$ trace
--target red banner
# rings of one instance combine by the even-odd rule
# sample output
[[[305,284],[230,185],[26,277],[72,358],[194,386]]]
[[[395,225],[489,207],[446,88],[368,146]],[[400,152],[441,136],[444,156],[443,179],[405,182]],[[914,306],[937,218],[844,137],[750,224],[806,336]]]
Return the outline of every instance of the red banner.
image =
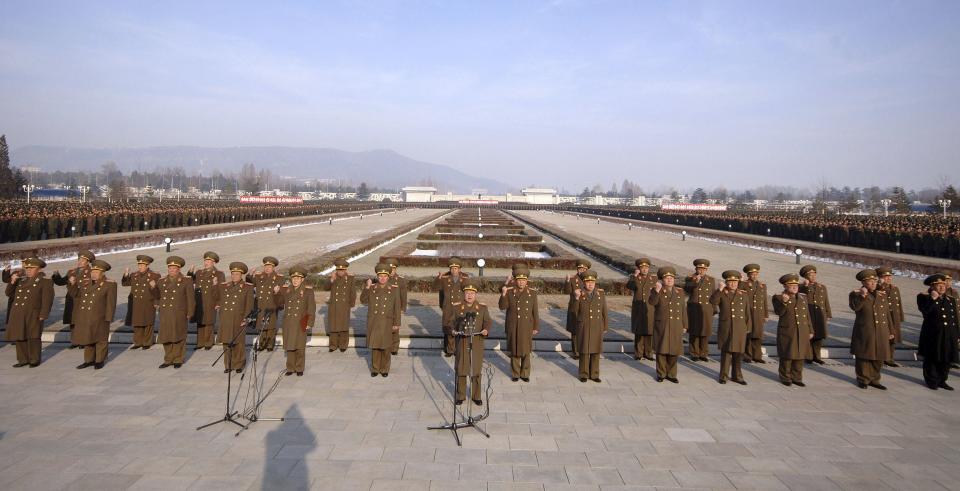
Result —
[[[721,204],[705,204],[683,203],[674,203],[672,204],[667,204],[661,205],[661,210],[698,211],[726,211],[728,206]]]
[[[302,204],[304,199],[299,197],[279,196],[240,196],[238,200],[242,203],[269,204]]]
[[[480,200],[475,199],[471,200],[461,200],[457,203],[462,204],[496,204],[500,203],[496,200]]]

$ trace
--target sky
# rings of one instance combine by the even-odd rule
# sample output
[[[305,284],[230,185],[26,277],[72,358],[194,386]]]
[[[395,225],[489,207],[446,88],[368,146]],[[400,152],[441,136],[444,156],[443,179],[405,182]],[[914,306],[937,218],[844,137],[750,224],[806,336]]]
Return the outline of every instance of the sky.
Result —
[[[573,190],[630,179],[649,189],[666,186],[744,188],[761,185],[933,187],[946,176],[956,184],[960,156],[960,1],[903,1],[480,1],[213,2],[65,2],[5,0],[0,7],[0,127],[12,149],[28,145],[111,147],[190,145],[219,147],[273,145],[337,148],[352,151],[384,149],[521,186],[559,186]]]

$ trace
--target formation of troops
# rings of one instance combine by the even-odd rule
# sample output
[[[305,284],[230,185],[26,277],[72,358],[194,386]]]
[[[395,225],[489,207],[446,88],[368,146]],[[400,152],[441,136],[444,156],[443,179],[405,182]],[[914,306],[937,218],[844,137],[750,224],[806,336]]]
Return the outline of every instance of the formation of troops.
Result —
[[[656,360],[656,381],[678,383],[677,364],[685,349],[690,362],[709,362],[709,338],[715,334],[720,354],[719,383],[745,384],[742,363],[765,363],[762,350],[763,326],[772,313],[777,316],[776,342],[780,383],[804,388],[803,365],[823,362],[820,356],[832,312],[826,286],[817,280],[817,267],[808,265],[778,278],[782,289],[771,293],[758,278],[760,268],[756,263],[712,277],[709,259],[694,259],[692,274],[680,277],[674,267],[652,268],[650,259],[638,258],[626,286],[632,292],[631,319],[635,360]],[[129,288],[125,324],[133,329],[133,349],[149,349],[156,343],[163,345],[163,361],[158,368],[180,368],[184,362],[189,323],[196,324],[196,349],[208,350],[219,343],[224,351],[224,372],[245,370],[248,329],[259,335],[254,348],[273,352],[279,329],[288,375],[304,375],[306,345],[315,323],[317,309],[314,288],[306,283],[307,271],[295,266],[284,275],[277,271],[280,261],[268,255],[253,272],[242,262],[230,262],[228,273],[217,268],[221,258],[210,250],[202,255],[202,265],[184,270],[187,261],[177,256],[166,257],[166,275],[152,270],[152,257],[139,254],[135,272],[125,268],[120,283]],[[40,365],[40,335],[52,309],[55,285],[67,287],[63,323],[70,326],[71,345],[84,348],[83,363],[76,368],[103,369],[117,304],[117,283],[106,275],[113,267],[89,251],[80,251],[75,268],[46,277],[44,260],[34,257],[24,260],[19,270],[4,269],[2,276],[8,301],[5,338],[16,345],[17,367]],[[350,316],[358,301],[367,306],[366,327],[371,377],[387,377],[399,348],[401,319],[407,304],[407,281],[398,274],[397,259],[388,257],[374,267],[375,278],[361,283],[348,270],[348,260],[339,258],[330,277],[326,327],[330,352],[348,349]],[[454,256],[434,281],[440,304],[444,356],[455,356],[456,404],[461,404],[469,396],[476,405],[482,404],[480,377],[485,341],[493,326],[488,306],[476,298],[482,283],[462,271],[462,261]],[[903,300],[889,267],[857,272],[858,288],[850,292],[848,305],[855,315],[849,351],[854,355],[857,386],[887,390],[880,380],[883,366],[898,366],[893,357],[904,319]],[[958,363],[960,304],[949,273],[939,273],[925,278],[926,291],[917,294],[916,301],[923,318],[917,353],[922,357],[924,381],[930,389],[954,390],[947,383],[950,368]],[[565,280],[569,299],[565,326],[571,336],[571,356],[579,361],[578,380],[600,382],[600,360],[609,323],[606,295],[589,260],[578,260],[576,271]],[[506,350],[510,356],[511,381],[530,382],[533,342],[540,329],[538,291],[530,286],[530,269],[517,262],[500,290],[498,308],[505,313]]]
[[[35,201],[28,204],[24,201],[0,200],[0,243],[15,242],[152,230],[176,227],[215,224],[351,211],[373,208],[377,204],[356,202],[351,203],[289,204],[273,206],[258,204],[241,204],[236,201],[191,200],[159,202],[118,201],[114,202]]]
[[[708,211],[700,212],[682,211],[644,210],[635,208],[585,207],[573,207],[570,211],[575,211],[693,227],[698,227],[776,237],[935,257],[960,259],[960,217],[953,215],[945,217],[935,213],[923,215],[848,215],[787,212],[724,212]]]

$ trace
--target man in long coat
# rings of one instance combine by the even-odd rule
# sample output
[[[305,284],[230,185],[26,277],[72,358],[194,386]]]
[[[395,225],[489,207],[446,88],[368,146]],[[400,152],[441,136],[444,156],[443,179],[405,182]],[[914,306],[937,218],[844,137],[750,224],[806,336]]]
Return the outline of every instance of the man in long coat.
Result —
[[[917,306],[923,317],[918,346],[918,355],[923,358],[923,374],[926,385],[932,390],[942,389],[954,390],[947,382],[951,363],[958,363],[957,343],[960,336],[960,327],[957,322],[960,317],[960,304],[956,298],[947,294],[949,283],[944,275],[939,273],[927,277],[924,281],[929,290],[917,295]]]
[[[654,360],[652,344],[654,321],[654,309],[649,303],[650,293],[657,281],[656,275],[650,273],[651,266],[649,258],[640,258],[635,261],[636,268],[626,283],[626,288],[633,292],[633,297],[631,305],[631,329],[634,335],[634,360],[645,359]]]
[[[368,279],[366,284],[360,295],[360,302],[368,307],[367,312],[367,347],[370,351],[371,357],[371,378],[380,375],[386,378],[389,373],[391,362],[392,331],[399,330],[402,310],[399,292],[389,281],[390,269],[387,264],[379,263],[375,268],[377,279],[376,283]]]
[[[295,373],[299,376],[303,375],[305,368],[305,350],[310,331],[314,325],[316,308],[314,291],[312,287],[305,285],[304,281],[307,273],[305,269],[295,266],[288,273],[290,277],[290,286],[275,287],[278,305],[282,306],[284,312],[281,327],[282,331],[283,347],[286,354],[286,377]]]
[[[84,347],[84,362],[76,368],[81,369],[92,366],[96,369],[103,368],[108,352],[110,325],[114,317],[117,301],[117,282],[106,279],[105,273],[111,269],[110,265],[102,260],[94,260],[91,265],[90,279],[77,281],[72,275],[69,280],[68,295],[73,298],[76,306],[73,317],[74,325],[73,338],[77,345]]]
[[[5,293],[10,300],[5,329],[6,333],[6,341],[15,343],[16,349],[17,363],[12,366],[18,368],[23,366],[38,367],[41,362],[41,338],[44,322],[49,316],[54,297],[53,282],[40,271],[47,265],[44,261],[33,256],[23,261],[23,271],[15,271],[10,274]]]
[[[777,330],[777,349],[779,361],[779,377],[782,384],[786,386],[796,385],[801,387],[805,387],[803,380],[803,363],[812,357],[810,341],[814,335],[810,319],[810,312],[806,295],[799,292],[799,276],[795,274],[782,275],[779,281],[784,287],[783,292],[772,296],[772,302],[775,313],[779,316]]]
[[[355,286],[355,276],[348,272],[349,263],[346,258],[337,258],[334,262],[335,270],[330,277],[330,291],[327,303],[327,312],[326,329],[329,341],[329,353],[338,349],[342,352],[346,351],[349,341],[349,327],[351,311],[356,304],[357,298]]]
[[[765,323],[769,316],[768,303],[767,285],[759,280],[760,265],[752,263],[744,266],[743,270],[747,277],[745,281],[741,281],[740,287],[748,294],[751,313],[749,321],[748,338],[746,342],[743,359],[744,363],[767,363],[763,358],[763,350],[762,346]]]
[[[529,287],[529,268],[525,265],[518,264],[513,266],[511,278],[501,289],[501,295],[499,301],[499,309],[505,312],[505,328],[508,348],[511,360],[511,380],[515,382],[521,379],[525,382],[529,382],[531,367],[531,362],[530,358],[533,350],[533,338],[539,331],[539,320],[537,291]]]
[[[152,257],[144,255],[137,255],[137,271],[130,273],[128,268],[124,273],[121,279],[121,285],[130,288],[127,305],[127,313],[124,324],[133,328],[133,343],[131,349],[149,349],[154,343],[154,327],[157,310],[157,304],[151,292],[150,281],[156,282],[161,278],[160,274],[150,269],[150,265],[153,261]]]
[[[858,272],[855,278],[861,282],[862,287],[849,293],[849,306],[856,314],[851,339],[850,351],[855,357],[855,365],[858,387],[865,390],[868,386],[883,390],[887,389],[880,383],[882,363],[889,359],[889,343],[893,336],[890,332],[890,323],[889,300],[885,291],[877,289],[878,279],[875,269],[868,269]]]
[[[159,318],[159,327],[158,342],[164,345],[164,361],[158,368],[165,368],[171,365],[175,368],[180,368],[183,362],[186,342],[188,321],[193,317],[195,306],[195,294],[192,280],[180,272],[186,261],[179,256],[170,256],[167,260],[168,274],[158,281],[150,283],[153,295],[158,302]]]
[[[689,324],[688,332],[689,338],[688,354],[692,361],[708,361],[709,347],[709,338],[712,333],[713,316],[715,312],[715,306],[709,302],[710,297],[716,289],[716,279],[706,273],[710,265],[710,261],[706,259],[696,259],[694,262],[695,272],[686,278],[684,289],[687,295],[687,304]]]
[[[749,333],[750,320],[752,311],[749,295],[746,291],[739,289],[740,277],[740,272],[735,270],[723,271],[722,277],[726,285],[718,289],[710,296],[710,303],[718,307],[719,313],[719,319],[717,333],[717,340],[721,355],[721,367],[719,377],[719,384],[725,384],[728,377],[740,385],[746,385],[741,369],[741,359]]]
[[[219,342],[223,347],[224,352],[224,373],[234,370],[238,373],[242,372],[246,362],[246,329],[247,319],[253,311],[255,306],[254,293],[254,286],[244,281],[244,276],[248,271],[248,266],[241,262],[233,262],[229,265],[230,271],[230,280],[218,285],[215,289],[215,307],[218,313],[219,328],[218,332]]]
[[[656,353],[657,365],[657,382],[661,382],[665,379],[678,384],[677,367],[678,357],[683,353],[683,336],[688,327],[687,308],[685,304],[685,294],[682,288],[675,286],[676,270],[672,267],[667,266],[659,268],[657,275],[659,279],[650,293],[649,302],[654,309],[654,323],[653,348]]]

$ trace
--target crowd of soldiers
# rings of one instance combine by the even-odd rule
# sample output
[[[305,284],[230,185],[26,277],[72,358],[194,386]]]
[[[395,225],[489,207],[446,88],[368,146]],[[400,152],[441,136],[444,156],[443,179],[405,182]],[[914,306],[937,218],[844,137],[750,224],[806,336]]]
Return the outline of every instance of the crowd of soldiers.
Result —
[[[24,201],[0,200],[0,243],[39,240],[151,230],[188,226],[228,223],[262,219],[270,219],[360,210],[372,208],[375,204],[357,202],[343,203],[269,205],[257,204],[241,204],[236,201],[189,200],[157,202],[117,201],[113,202],[35,201],[28,204]]]
[[[601,207],[603,208],[574,208],[570,210],[624,218],[782,238],[841,245],[941,258],[960,259],[960,216],[953,215],[945,217],[936,214],[916,215],[848,215],[789,212],[705,212],[646,210]]]
[[[709,362],[708,342],[715,325],[720,357],[719,383],[746,384],[741,363],[766,363],[762,349],[765,322],[770,316],[768,297],[777,320],[776,342],[780,383],[804,388],[803,365],[823,362],[820,355],[832,313],[825,285],[817,281],[817,268],[810,264],[778,278],[783,290],[768,296],[767,285],[758,280],[760,266],[748,263],[740,270],[725,270],[718,279],[709,274],[710,260],[694,259],[692,274],[681,277],[673,267],[659,267],[654,274],[650,259],[638,258],[626,287],[633,292],[631,315],[635,360],[656,360],[656,381],[678,383],[677,366],[686,344],[690,362]],[[303,268],[293,267],[284,275],[278,272],[279,260],[268,255],[253,272],[243,262],[231,262],[228,275],[216,268],[221,258],[212,250],[203,254],[202,266],[183,271],[187,261],[177,255],[166,258],[166,276],[150,269],[153,258],[139,254],[135,272],[125,268],[120,284],[130,287],[125,324],[134,330],[132,349],[150,349],[156,342],[163,345],[164,356],[159,368],[183,366],[189,323],[196,324],[196,349],[210,350],[216,342],[224,349],[224,372],[242,372],[246,365],[246,332],[259,333],[253,349],[274,351],[279,328],[286,357],[286,375],[304,375],[306,343],[316,321],[316,297]],[[117,283],[106,277],[112,266],[89,251],[80,251],[75,268],[46,278],[44,261],[34,256],[23,261],[21,270],[2,270],[8,298],[6,341],[16,343],[17,367],[39,366],[41,329],[52,308],[55,284],[68,288],[62,322],[70,327],[72,346],[84,348],[84,361],[77,368],[103,369],[117,302]],[[338,258],[330,278],[326,326],[330,353],[348,349],[350,316],[358,298],[367,307],[366,328],[371,377],[387,377],[400,345],[399,331],[407,303],[406,280],[398,274],[398,260],[389,257],[375,266],[375,277],[359,285],[345,258]],[[477,406],[483,404],[480,380],[485,341],[493,326],[488,307],[477,299],[480,282],[462,271],[462,261],[454,256],[433,281],[441,302],[444,356],[455,356],[455,403],[462,404],[468,395]],[[904,318],[901,294],[888,267],[862,270],[855,276],[861,287],[849,292],[849,306],[855,316],[849,351],[854,355],[857,386],[887,390],[881,381],[882,366],[899,367],[893,358]],[[924,379],[930,389],[954,390],[947,383],[949,371],[958,361],[960,304],[949,273],[926,277],[927,291],[917,294],[917,304],[924,318],[917,351],[922,358]],[[569,297],[566,325],[572,340],[571,358],[579,360],[578,380],[600,382],[600,359],[609,323],[606,295],[589,261],[581,258],[566,283]],[[511,380],[529,382],[534,338],[539,333],[538,292],[529,286],[530,270],[526,264],[516,263],[501,289],[498,307],[505,312],[506,349],[511,361]]]

